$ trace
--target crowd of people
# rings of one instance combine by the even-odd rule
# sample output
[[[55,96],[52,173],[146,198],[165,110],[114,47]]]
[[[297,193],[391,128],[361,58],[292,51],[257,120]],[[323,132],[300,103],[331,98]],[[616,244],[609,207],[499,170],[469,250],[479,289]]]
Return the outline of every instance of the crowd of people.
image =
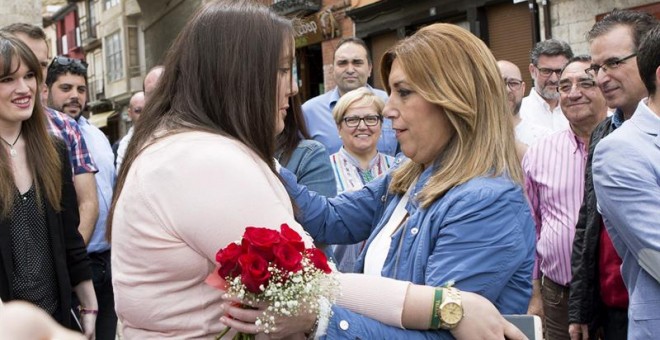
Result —
[[[0,29],[0,226],[0,338],[116,339],[118,326],[124,339],[213,338],[230,326],[229,339],[238,332],[273,338],[525,339],[525,335],[502,316],[509,314],[539,315],[546,339],[652,339],[660,335],[660,112],[660,24],[651,14],[615,9],[586,32],[590,55],[575,55],[568,43],[554,38],[540,42],[531,50],[529,71],[534,83],[527,96],[521,70],[508,60],[496,60],[485,43],[465,29],[449,24],[432,24],[395,43],[382,57],[379,70],[386,93],[367,84],[373,70],[369,46],[356,36],[337,41],[331,72],[337,87],[301,104],[293,68],[296,56],[293,22],[250,0],[207,2],[191,17],[160,64],[147,72],[142,91],[130,98],[128,113],[134,125],[115,146],[83,115],[87,102],[87,63],[64,56],[49,57],[45,34],[39,27],[18,22]],[[204,281],[214,269],[218,249],[240,239],[247,226],[279,227],[284,222],[301,235],[306,247],[319,246],[338,266],[333,270],[342,294],[322,312],[277,317],[267,335],[258,321],[266,307],[240,304]]]

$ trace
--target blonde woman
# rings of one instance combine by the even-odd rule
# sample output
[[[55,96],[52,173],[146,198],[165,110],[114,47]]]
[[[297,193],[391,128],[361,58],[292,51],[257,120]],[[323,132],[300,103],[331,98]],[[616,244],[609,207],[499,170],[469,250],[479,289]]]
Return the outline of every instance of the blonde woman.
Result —
[[[434,24],[401,41],[386,53],[381,64],[381,74],[390,96],[384,110],[385,117],[391,119],[402,151],[408,159],[396,159],[400,164],[396,170],[368,184],[361,190],[340,195],[334,199],[326,199],[293,184],[288,173],[281,171],[289,186],[289,192],[300,208],[300,222],[316,241],[331,243],[354,243],[366,240],[365,249],[357,260],[356,269],[370,275],[389,277],[432,286],[452,284],[464,291],[475,292],[489,299],[503,314],[525,314],[531,294],[531,274],[534,261],[534,226],[522,187],[522,173],[516,153],[513,130],[504,87],[494,58],[484,43],[466,30],[451,24]],[[378,333],[379,328],[348,311],[337,309],[334,317],[352,320],[355,333],[365,331],[361,338],[385,337],[387,333]],[[331,326],[327,334],[336,334]]]
[[[336,305],[324,331],[328,338],[392,339],[397,338],[479,338],[468,325],[480,326],[481,319],[462,306],[474,292],[490,300],[503,314],[525,314],[533,288],[531,283],[534,260],[535,227],[522,188],[522,171],[516,154],[513,129],[503,83],[494,58],[485,44],[469,32],[455,25],[434,23],[392,47],[383,58],[381,73],[391,94],[383,114],[390,119],[405,157],[396,159],[396,169],[364,186],[361,190],[344,193],[330,200],[295,184],[295,177],[283,168],[280,173],[299,208],[297,219],[316,241],[334,244],[367,241],[355,267],[367,275],[345,274],[341,277],[360,277],[342,288],[362,285],[362,295],[352,294],[355,289],[347,289]],[[428,297],[412,304],[407,296],[401,318],[403,329],[389,326],[363,315],[376,318],[395,309],[401,296],[393,293],[386,297],[390,307],[383,307],[376,294],[386,284],[368,280],[386,278],[433,287],[452,285],[463,292],[444,288],[439,299]],[[225,305],[225,312],[249,324],[241,324],[236,319],[222,318],[222,322],[242,331],[257,331],[249,322],[254,320],[255,312]],[[425,303],[434,300],[430,319]],[[431,329],[435,331],[416,331],[412,328]],[[493,334],[491,338],[502,339],[502,335]]]
[[[351,91],[342,96],[336,104],[333,110],[333,115],[343,144],[339,151],[330,157],[338,193],[358,190],[374,179],[384,174],[394,163],[394,157],[380,153],[377,149],[377,144],[382,132],[384,102],[369,89],[364,87]],[[360,243],[348,245],[337,245],[333,247],[338,270],[345,273],[354,272],[355,262],[364,243]]]

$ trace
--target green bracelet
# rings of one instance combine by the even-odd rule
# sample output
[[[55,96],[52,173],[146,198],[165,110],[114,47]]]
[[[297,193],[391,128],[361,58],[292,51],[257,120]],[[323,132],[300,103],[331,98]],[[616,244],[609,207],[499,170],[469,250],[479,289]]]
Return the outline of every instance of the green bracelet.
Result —
[[[431,314],[433,316],[432,317],[429,329],[438,329],[440,326],[440,322],[439,307],[442,302],[443,288],[436,288],[435,291]]]

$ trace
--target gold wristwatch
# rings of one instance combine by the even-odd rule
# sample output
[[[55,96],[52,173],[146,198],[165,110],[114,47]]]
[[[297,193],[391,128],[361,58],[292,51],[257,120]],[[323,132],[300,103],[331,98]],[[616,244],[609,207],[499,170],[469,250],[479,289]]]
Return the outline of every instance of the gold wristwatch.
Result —
[[[436,312],[440,320],[439,328],[441,329],[450,330],[455,328],[462,319],[464,315],[460,292],[458,289],[451,287],[446,287],[442,297],[442,303],[437,308]]]

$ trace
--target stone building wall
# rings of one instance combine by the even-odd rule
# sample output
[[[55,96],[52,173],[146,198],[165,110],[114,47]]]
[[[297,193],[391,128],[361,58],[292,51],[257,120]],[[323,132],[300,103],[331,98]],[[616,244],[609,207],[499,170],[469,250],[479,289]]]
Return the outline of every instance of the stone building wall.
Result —
[[[350,9],[350,2],[346,2],[345,0],[323,0],[323,8],[332,7],[335,18],[341,27],[341,37],[322,42],[323,67],[324,79],[324,87],[326,92],[332,90],[336,85],[332,73],[332,68],[334,56],[334,51],[337,44],[342,37],[351,37],[355,35],[354,24],[351,18],[346,15],[346,11]]]
[[[624,9],[659,2],[656,0],[552,0],[550,3],[551,33],[553,38],[564,40],[570,44],[575,54],[587,54],[589,51],[585,35],[595,23],[596,16],[600,14],[609,12],[615,9]]]
[[[20,22],[30,23],[35,25],[42,26],[42,0],[23,0],[19,1],[13,0],[0,0],[0,27],[3,27],[9,24]]]

